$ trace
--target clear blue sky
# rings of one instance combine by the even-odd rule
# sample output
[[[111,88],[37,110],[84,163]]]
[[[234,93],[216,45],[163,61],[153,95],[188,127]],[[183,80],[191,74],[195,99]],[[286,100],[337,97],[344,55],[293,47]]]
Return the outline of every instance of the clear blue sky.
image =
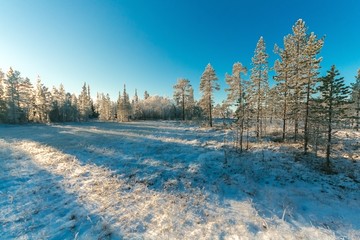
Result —
[[[10,66],[31,79],[34,84],[38,73],[44,84],[50,88],[63,83],[68,92],[79,94],[84,81],[91,85],[93,98],[97,92],[109,93],[112,99],[116,100],[118,91],[122,91],[124,82],[131,96],[137,87],[141,99],[145,90],[150,93],[172,97],[172,87],[180,77],[188,78],[193,85],[198,99],[199,79],[206,65],[210,62],[216,70],[222,89],[217,96],[218,102],[224,98],[223,90],[226,86],[224,79],[225,72],[230,72],[234,62],[239,61],[249,68],[256,44],[260,36],[264,37],[271,67],[277,56],[272,53],[275,42],[281,46],[283,37],[291,32],[291,28],[298,18],[304,19],[308,27],[320,37],[326,35],[325,44],[320,55],[324,58],[322,65],[323,73],[334,63],[348,82],[353,82],[357,70],[360,66],[360,0],[331,1],[319,0],[285,0],[281,1],[259,0],[244,1],[240,0],[207,1],[203,0],[142,0],[106,0],[0,0],[0,67],[6,72]]]

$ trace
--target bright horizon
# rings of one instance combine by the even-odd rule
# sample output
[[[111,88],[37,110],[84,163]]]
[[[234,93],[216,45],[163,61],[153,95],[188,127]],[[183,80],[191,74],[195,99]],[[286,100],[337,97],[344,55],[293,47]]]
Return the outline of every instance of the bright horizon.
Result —
[[[0,40],[0,68],[6,73],[10,66],[19,71],[23,77],[29,77],[34,85],[38,74],[46,87],[59,86],[62,82],[67,92],[79,94],[84,81],[90,85],[93,99],[97,92],[108,93],[114,102],[126,83],[128,93],[133,96],[136,87],[140,99],[146,89],[151,95],[158,95],[172,97],[174,85],[178,78],[188,78],[194,87],[196,100],[200,97],[199,88],[200,77],[207,63],[212,63],[218,77],[221,90],[215,94],[217,103],[225,99],[225,73],[231,73],[233,63],[240,61],[249,69],[256,44],[260,36],[264,37],[269,58],[269,66],[272,67],[278,56],[273,53],[274,43],[282,47],[283,37],[291,32],[291,28],[298,19],[304,19],[310,32],[314,32],[319,38],[326,35],[324,46],[319,56],[323,57],[321,76],[335,64],[348,84],[355,81],[354,77],[360,67],[360,49],[359,45],[360,33],[360,20],[359,16],[360,2],[356,0],[342,1],[335,4],[324,0],[312,1],[227,1],[220,3],[216,1],[95,1],[78,1],[14,0],[10,1],[0,0],[0,28],[2,32]]]

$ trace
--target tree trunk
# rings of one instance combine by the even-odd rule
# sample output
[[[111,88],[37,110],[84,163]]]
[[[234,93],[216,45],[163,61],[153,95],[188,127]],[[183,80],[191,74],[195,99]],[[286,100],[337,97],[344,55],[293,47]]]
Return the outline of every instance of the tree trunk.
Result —
[[[261,84],[261,72],[260,70],[259,77],[258,89],[257,96],[257,117],[256,132],[256,136],[258,139],[259,141],[260,135],[260,110],[261,98],[260,100],[261,96],[260,92]]]
[[[331,135],[332,131],[331,120],[331,114],[329,111],[329,115],[328,130],[327,146],[326,151],[326,164],[328,171],[330,168],[330,159],[331,143]]]
[[[285,93],[284,105],[283,118],[283,129],[282,138],[283,142],[285,141],[286,133],[286,117],[287,105],[286,96],[287,94]]]
[[[306,104],[305,122],[304,123],[304,154],[307,154],[308,150],[309,135],[308,130],[309,111],[310,93],[310,80],[311,82],[310,75],[308,81],[307,85],[307,89]]]
[[[182,120],[185,121],[185,94],[183,91],[182,96]]]
[[[326,162],[327,170],[330,170],[330,154],[331,150],[332,130],[332,113],[333,109],[332,96],[332,86],[330,90],[330,95],[329,99],[330,99],[329,103],[328,116],[328,136],[327,140],[326,157]]]
[[[211,99],[211,95],[209,98],[209,121],[210,127],[214,126],[212,124],[212,105],[211,101],[212,103]]]
[[[356,112],[357,117],[356,118],[356,131],[359,131],[359,129],[360,125],[359,127],[360,123],[359,125],[360,119],[360,112],[358,109]]]

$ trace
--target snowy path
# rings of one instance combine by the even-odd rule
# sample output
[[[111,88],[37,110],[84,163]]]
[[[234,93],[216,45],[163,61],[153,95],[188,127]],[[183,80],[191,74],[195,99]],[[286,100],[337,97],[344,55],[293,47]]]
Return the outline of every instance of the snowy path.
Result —
[[[360,236],[358,226],[348,226],[347,222],[337,224],[338,229],[330,229],[319,227],[316,223],[319,219],[314,217],[315,227],[296,212],[297,198],[307,193],[304,186],[280,188],[275,184],[264,186],[264,182],[277,174],[278,169],[270,163],[264,163],[259,167],[254,162],[246,164],[233,159],[234,167],[223,169],[224,153],[222,148],[223,131],[205,130],[182,126],[175,123],[152,122],[126,124],[106,123],[91,123],[71,125],[58,125],[48,126],[38,125],[23,127],[2,127],[0,139],[0,164],[5,167],[0,171],[0,200],[0,226],[1,239],[32,239],[36,238],[89,239],[107,238],[111,239],[132,238],[159,239],[205,239],[222,238],[226,239],[279,238],[294,239],[303,238],[332,239],[341,234],[350,238]],[[350,211],[344,216],[353,216],[350,210],[360,211],[355,198],[360,196],[357,192],[347,195],[355,199],[347,202],[349,208],[344,207],[338,211]],[[306,207],[318,204],[323,196],[305,196],[309,203]],[[269,175],[256,171],[272,166],[276,171]],[[267,158],[280,157],[279,153],[269,151]],[[286,200],[289,205],[279,207],[279,199]],[[325,196],[332,197],[332,191]],[[278,195],[286,194],[285,198]]]

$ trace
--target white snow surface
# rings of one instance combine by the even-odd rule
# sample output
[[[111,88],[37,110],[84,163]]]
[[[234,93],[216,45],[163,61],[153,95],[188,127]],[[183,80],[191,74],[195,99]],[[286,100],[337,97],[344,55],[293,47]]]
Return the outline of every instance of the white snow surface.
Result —
[[[336,173],[327,174],[318,169],[324,159],[299,155],[301,146],[268,142],[252,143],[250,151],[240,154],[231,149],[233,135],[230,130],[200,128],[195,125],[176,122],[148,122],[114,123],[95,122],[52,125],[0,125],[0,239],[360,239],[360,134],[352,131],[338,131],[334,136],[342,140],[335,149],[333,164]]]

